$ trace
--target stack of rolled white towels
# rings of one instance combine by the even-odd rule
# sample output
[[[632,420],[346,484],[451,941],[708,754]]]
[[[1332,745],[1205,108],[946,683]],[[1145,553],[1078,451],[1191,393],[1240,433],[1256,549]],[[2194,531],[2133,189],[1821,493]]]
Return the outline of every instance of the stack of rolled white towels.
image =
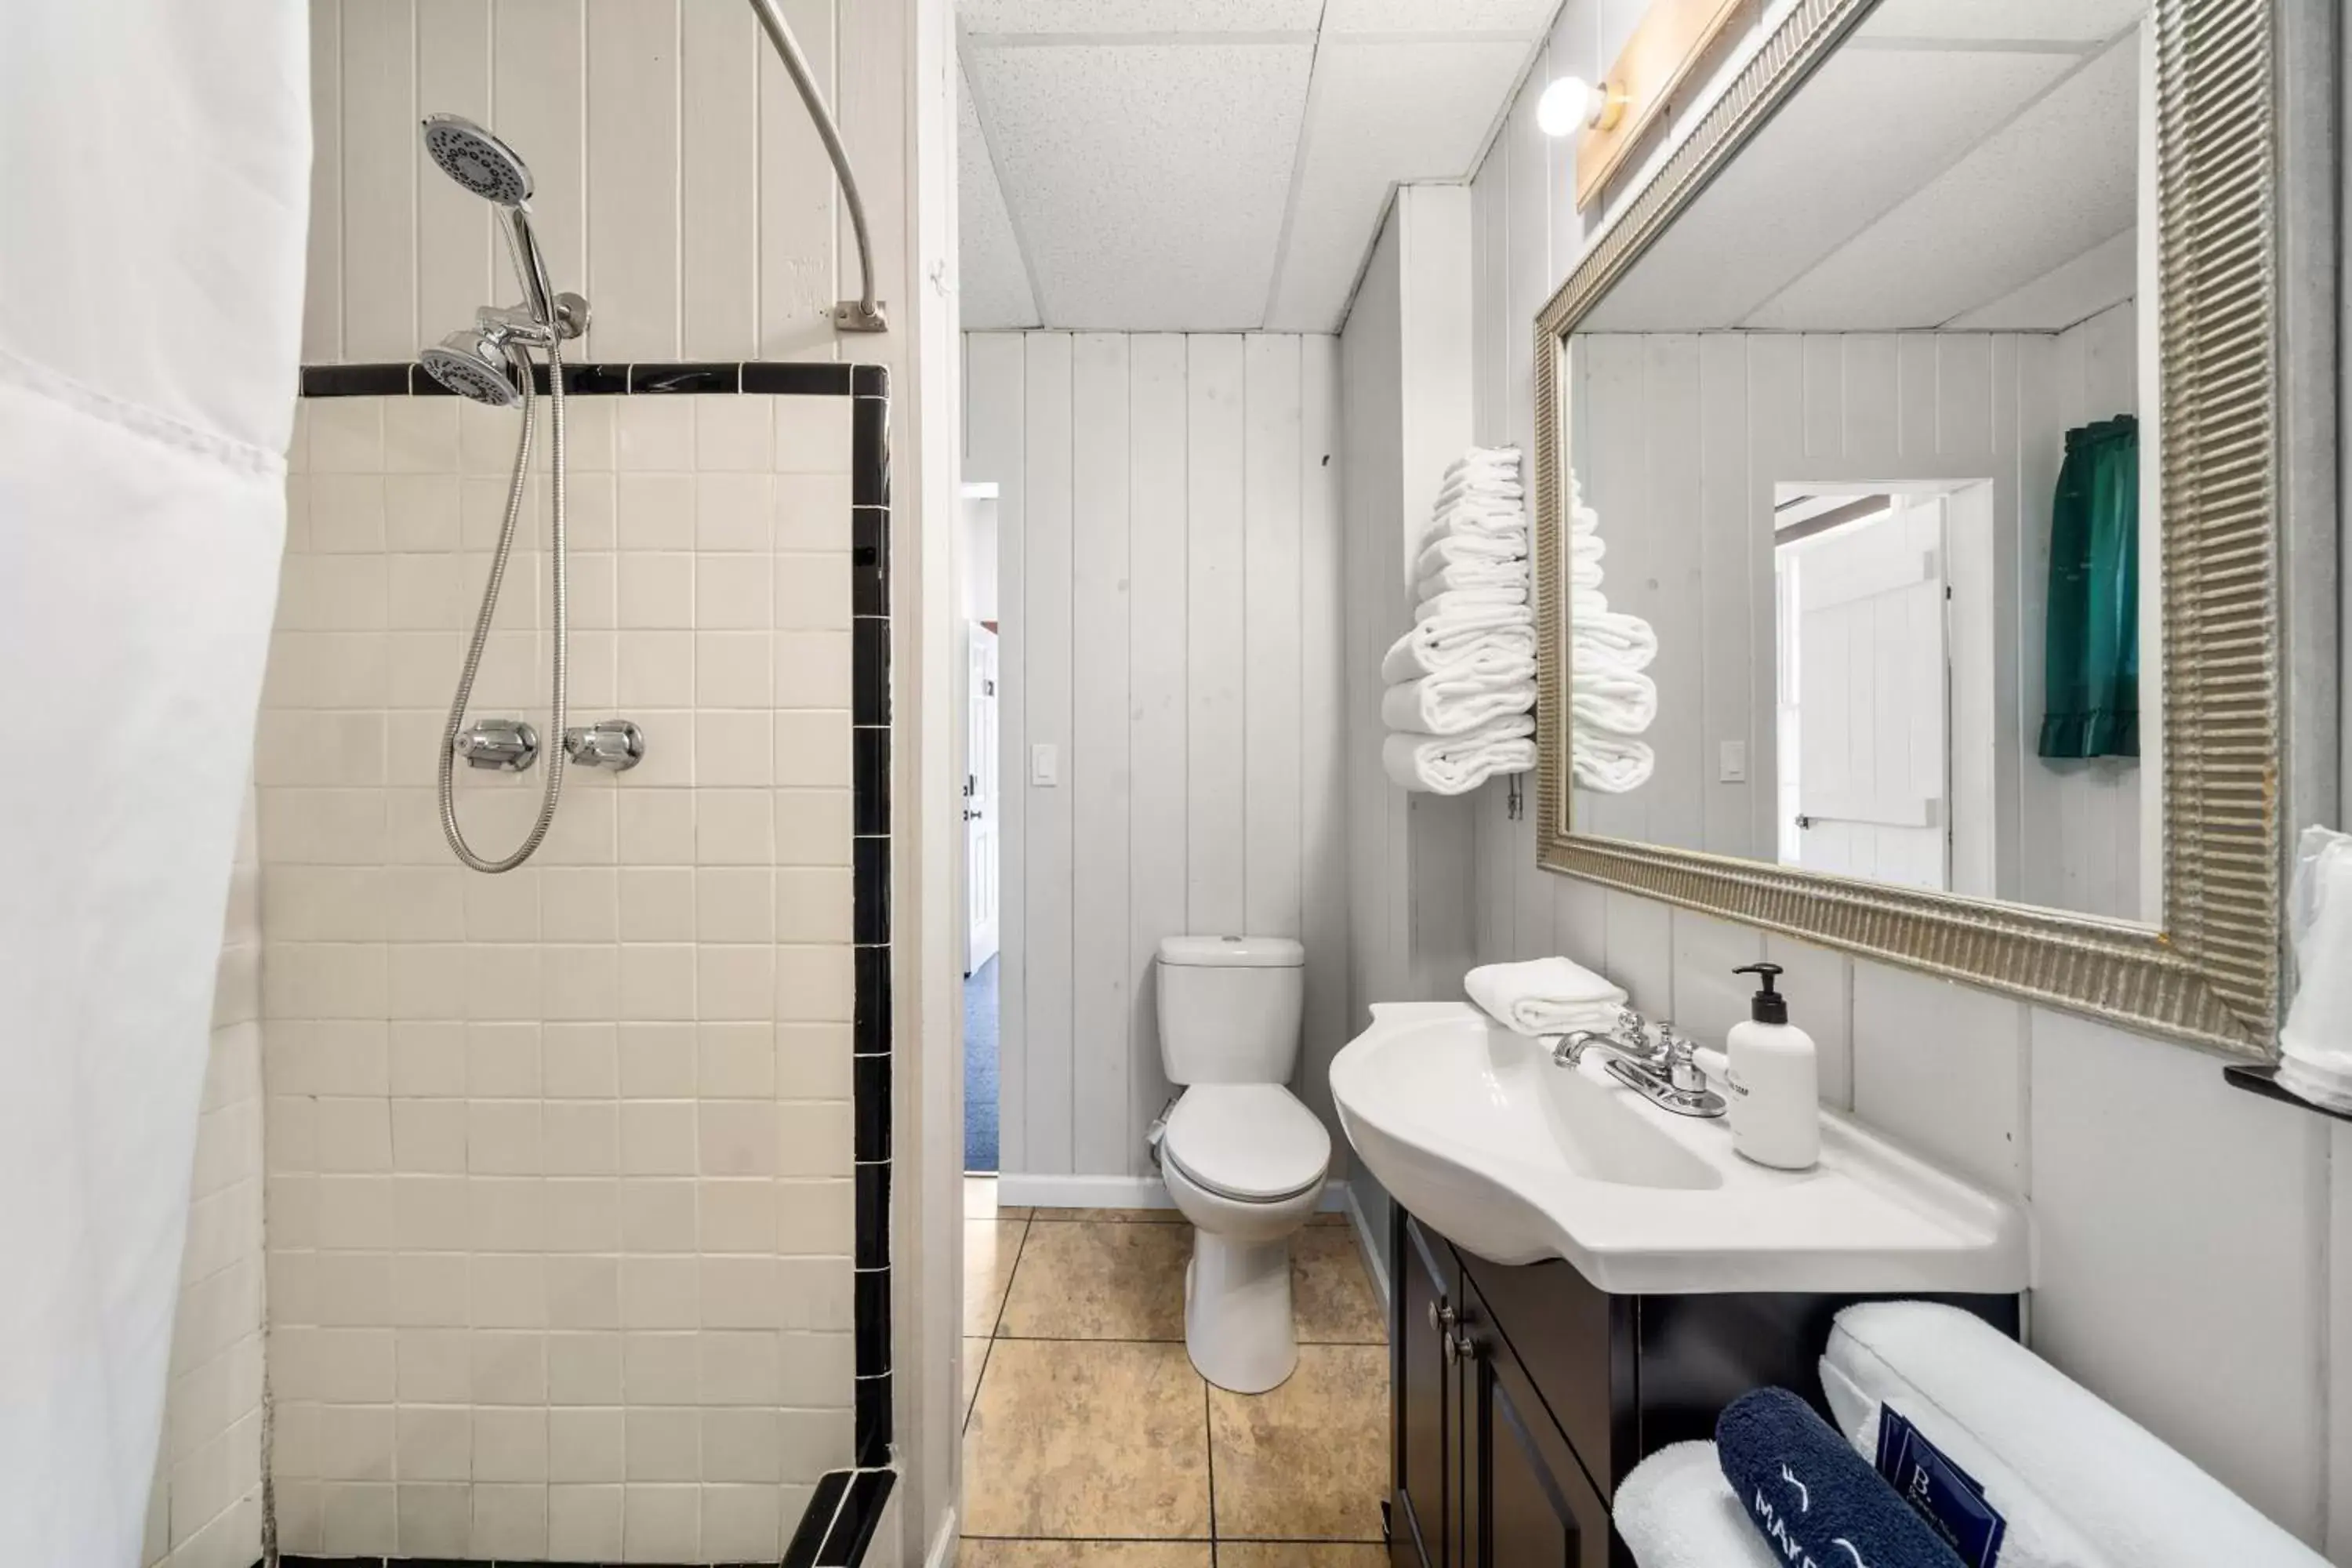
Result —
[[[1603,547],[1597,513],[1584,502],[1573,474],[1570,481],[1570,597],[1571,769],[1576,784],[1605,793],[1626,793],[1647,782],[1655,764],[1652,748],[1640,739],[1656,717],[1657,695],[1654,680],[1643,672],[1658,651],[1654,629],[1641,616],[1611,610],[1601,589]]]
[[[1383,721],[1391,731],[1383,746],[1383,764],[1392,781],[1409,790],[1448,795],[1465,794],[1496,774],[1526,772],[1535,765],[1536,657],[1528,559],[1528,532],[1517,448],[1471,448],[1448,468],[1415,566],[1416,625],[1392,646],[1383,659]]]

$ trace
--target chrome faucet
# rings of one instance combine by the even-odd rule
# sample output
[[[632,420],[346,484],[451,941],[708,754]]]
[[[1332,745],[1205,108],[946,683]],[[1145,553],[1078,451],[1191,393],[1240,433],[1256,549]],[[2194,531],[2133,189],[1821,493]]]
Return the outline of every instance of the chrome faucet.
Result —
[[[1605,1068],[1621,1082],[1663,1108],[1676,1114],[1705,1118],[1721,1117],[1727,1111],[1726,1100],[1708,1088],[1705,1074],[1696,1061],[1696,1042],[1676,1033],[1671,1022],[1661,1022],[1654,1037],[1647,1021],[1630,1008],[1621,1008],[1614,1032],[1582,1029],[1540,1038],[1558,1066],[1575,1069],[1587,1051],[1596,1045],[1610,1052]]]

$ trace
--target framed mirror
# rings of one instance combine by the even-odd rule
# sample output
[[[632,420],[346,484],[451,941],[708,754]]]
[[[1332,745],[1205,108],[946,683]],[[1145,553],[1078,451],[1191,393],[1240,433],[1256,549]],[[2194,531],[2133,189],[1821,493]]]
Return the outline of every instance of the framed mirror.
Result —
[[[2279,903],[2290,793],[2314,795],[2330,759],[2290,768],[2287,668],[2332,636],[2333,598],[2315,597],[2298,651],[2281,564],[2289,559],[2291,465],[2284,461],[2278,18],[2264,0],[1799,0],[1633,189],[1538,319],[1537,595],[1541,653],[1538,859],[1548,868],[2140,1028],[2246,1054],[2268,1053],[2281,998]],[[2333,725],[2332,646],[2303,703]]]

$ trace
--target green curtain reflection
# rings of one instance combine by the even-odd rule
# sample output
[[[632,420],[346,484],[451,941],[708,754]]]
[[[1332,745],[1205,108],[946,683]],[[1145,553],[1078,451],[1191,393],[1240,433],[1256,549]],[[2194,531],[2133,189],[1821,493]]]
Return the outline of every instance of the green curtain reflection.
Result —
[[[2053,504],[2045,647],[2045,708],[2038,754],[2051,759],[2138,755],[2138,491],[2137,425],[2133,416],[2121,416],[2069,431]]]

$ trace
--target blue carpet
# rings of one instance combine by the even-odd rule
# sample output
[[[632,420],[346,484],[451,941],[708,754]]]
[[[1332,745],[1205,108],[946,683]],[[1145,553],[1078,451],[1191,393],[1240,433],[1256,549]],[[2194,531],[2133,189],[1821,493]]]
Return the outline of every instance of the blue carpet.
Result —
[[[999,1011],[998,961],[993,957],[964,981],[965,1121],[965,1164],[968,1172],[996,1172],[999,1164]]]

